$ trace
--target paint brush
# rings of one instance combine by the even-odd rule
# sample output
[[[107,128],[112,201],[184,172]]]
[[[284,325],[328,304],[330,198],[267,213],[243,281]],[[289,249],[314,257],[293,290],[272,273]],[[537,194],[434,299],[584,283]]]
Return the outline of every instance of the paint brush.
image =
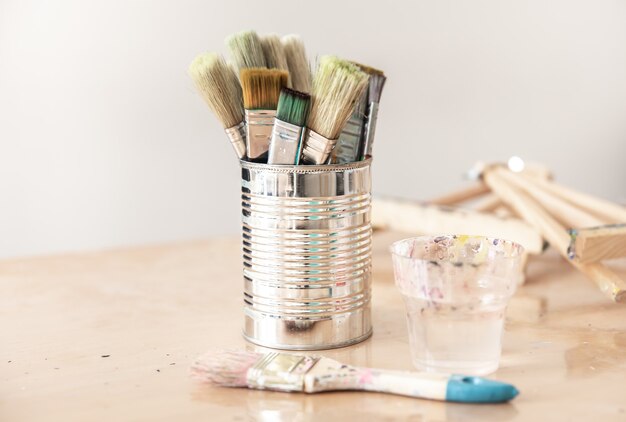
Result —
[[[349,163],[361,160],[361,149],[364,142],[364,134],[366,114],[368,102],[367,90],[364,90],[356,105],[352,114],[343,129],[340,135],[336,146],[333,152],[333,162],[338,163]]]
[[[246,68],[263,68],[267,66],[261,42],[259,37],[255,31],[243,31],[232,35],[226,39],[226,43],[229,49],[236,67],[240,71]]]
[[[273,128],[269,148],[268,164],[299,164],[303,128],[306,124],[311,98],[309,94],[304,93],[287,88],[282,88],[278,102],[276,117]]]
[[[386,81],[386,77],[382,71],[371,67],[360,64],[358,64],[360,69],[369,75],[368,86],[368,103],[366,115],[365,131],[363,141],[363,145],[361,149],[361,160],[365,159],[372,156],[372,152],[380,100],[383,88]]]
[[[264,162],[267,154],[281,89],[287,84],[288,72],[275,69],[255,68],[241,69],[240,77],[243,93],[243,100],[245,111],[247,146],[247,156],[250,161]]]
[[[311,72],[303,41],[301,39],[298,35],[291,34],[282,37],[281,42],[284,48],[284,51],[289,70],[291,83],[293,89],[301,92],[310,93],[311,91]]]
[[[191,367],[192,375],[199,380],[218,386],[233,387],[245,387],[253,389],[293,392],[316,393],[328,391],[357,390],[395,394],[418,398],[473,403],[496,403],[509,401],[518,395],[518,390],[512,385],[479,377],[443,374],[394,371],[349,366],[328,358],[312,356],[304,356],[273,352],[265,354],[241,351],[222,351],[208,354],[197,359]]]
[[[283,70],[288,72],[289,70],[285,53],[284,48],[278,35],[272,34],[260,36],[261,47],[265,58],[266,66],[271,69],[276,69]],[[291,87],[290,79],[288,80],[287,87]]]
[[[367,85],[367,75],[352,63],[333,56],[323,56],[313,80],[311,109],[307,124],[308,132],[305,138],[302,154],[303,162],[311,164],[325,164],[336,143],[340,133],[353,111],[356,103],[363,93]]]
[[[244,119],[244,111],[242,101],[242,90],[235,72],[225,61],[221,56],[215,53],[204,53],[197,56],[192,62],[189,68],[189,73],[204,100],[220,121],[239,159],[245,158],[246,153],[246,135]]]

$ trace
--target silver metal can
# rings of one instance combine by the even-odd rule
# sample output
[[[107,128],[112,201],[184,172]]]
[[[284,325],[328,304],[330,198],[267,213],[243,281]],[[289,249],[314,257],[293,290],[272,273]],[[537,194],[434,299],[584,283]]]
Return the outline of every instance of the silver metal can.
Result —
[[[266,347],[296,350],[326,349],[347,346],[364,340],[371,335],[371,251],[372,233],[370,221],[371,181],[371,160],[337,165],[304,165],[300,166],[260,164],[241,161],[242,175],[242,204],[244,303],[244,335],[247,340]]]

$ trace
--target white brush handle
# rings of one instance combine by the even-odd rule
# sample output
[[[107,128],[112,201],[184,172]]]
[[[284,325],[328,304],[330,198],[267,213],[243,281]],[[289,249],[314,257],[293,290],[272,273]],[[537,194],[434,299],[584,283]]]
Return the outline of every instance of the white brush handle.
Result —
[[[360,368],[361,378],[359,383],[363,390],[394,394],[420,398],[442,400],[446,400],[446,393],[449,376],[448,374],[437,374],[396,371],[374,369]]]
[[[445,400],[449,374],[434,374],[384,370],[352,367],[327,358],[322,358],[305,376],[304,390],[308,393],[342,390],[357,390],[387,393],[427,399]]]

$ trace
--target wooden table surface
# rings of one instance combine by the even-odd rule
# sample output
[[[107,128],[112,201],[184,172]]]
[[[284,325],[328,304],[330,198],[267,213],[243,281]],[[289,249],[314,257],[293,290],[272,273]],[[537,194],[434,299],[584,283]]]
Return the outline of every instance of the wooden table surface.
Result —
[[[601,421],[626,421],[626,307],[609,303],[592,284],[551,252],[530,262],[528,281],[512,304],[507,322],[501,369],[492,377],[514,383],[522,394],[508,405],[473,405],[435,402],[373,393],[348,392],[307,395],[207,387],[193,382],[188,375],[190,361],[211,347],[252,347],[241,338],[242,310],[240,244],[236,237],[203,241],[98,252],[0,261],[0,420],[5,421],[174,421],[256,420],[261,421],[335,420],[490,421],[590,420]],[[353,364],[396,369],[411,369],[402,301],[393,284],[391,263],[386,248],[399,234],[375,234],[373,298],[374,336],[362,344],[322,354]],[[546,300],[548,312],[541,317],[535,305]]]

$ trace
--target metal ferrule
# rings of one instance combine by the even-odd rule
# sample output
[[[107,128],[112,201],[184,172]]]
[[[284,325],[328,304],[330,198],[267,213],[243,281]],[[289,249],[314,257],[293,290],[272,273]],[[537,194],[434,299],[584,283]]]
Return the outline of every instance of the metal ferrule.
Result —
[[[247,155],[249,160],[254,161],[261,160],[268,151],[273,127],[276,114],[276,110],[245,110],[246,127],[247,135]]]
[[[226,133],[239,159],[245,158],[246,154],[246,128],[245,121],[242,122],[230,128],[225,129],[225,133]]]
[[[357,109],[351,116],[340,135],[339,139],[333,153],[334,158],[333,162],[340,163],[346,163],[358,161],[360,157],[360,147],[362,143],[365,121],[365,116],[362,109]]]
[[[268,164],[289,164],[291,165],[298,164],[299,160],[300,148],[303,128],[283,121],[275,118],[269,148]]]
[[[247,384],[249,388],[256,389],[265,389],[283,391],[304,391],[304,378],[307,373],[319,360],[319,358],[307,356],[300,356],[273,352],[265,355],[252,367],[247,372]]]
[[[365,127],[364,144],[363,149],[361,153],[361,159],[365,159],[372,156],[372,151],[375,134],[378,111],[379,107],[379,103],[375,102],[370,102],[367,111],[367,115]]]
[[[317,165],[326,163],[337,141],[338,140],[331,140],[310,129],[308,129],[306,134],[302,151],[302,162],[309,164],[317,164]]]

